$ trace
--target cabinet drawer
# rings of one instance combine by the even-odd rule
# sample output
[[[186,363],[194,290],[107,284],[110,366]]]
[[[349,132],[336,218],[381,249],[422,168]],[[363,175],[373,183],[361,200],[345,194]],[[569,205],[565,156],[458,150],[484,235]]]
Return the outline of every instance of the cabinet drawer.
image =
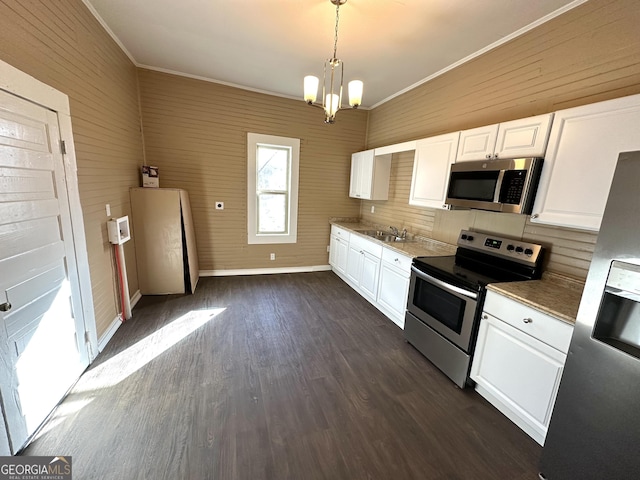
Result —
[[[335,225],[332,225],[331,230],[331,235],[335,235],[336,237],[341,238],[347,241],[349,241],[350,233],[349,231]]]
[[[396,251],[389,248],[383,248],[382,255],[382,261],[390,264],[394,266],[399,269],[409,277],[413,258],[399,253]]]
[[[356,250],[360,250],[368,253],[378,258],[381,258],[383,248],[382,245],[376,242],[368,240],[363,237],[359,235],[350,235],[350,247]]]
[[[484,305],[484,312],[492,315],[519,330],[549,345],[563,353],[567,353],[574,327],[565,322],[492,291],[488,291],[486,297]]]

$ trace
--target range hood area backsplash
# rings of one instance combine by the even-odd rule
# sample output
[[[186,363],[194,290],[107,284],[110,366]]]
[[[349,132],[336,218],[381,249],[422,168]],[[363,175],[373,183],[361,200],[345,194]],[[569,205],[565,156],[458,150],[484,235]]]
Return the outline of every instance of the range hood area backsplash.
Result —
[[[409,195],[414,157],[413,150],[394,154],[391,169],[388,201],[371,201],[363,200],[361,204],[361,219],[370,223],[396,226],[400,229],[405,228],[411,233],[429,237],[452,244],[456,243],[460,230],[466,229],[492,232],[501,235],[524,239],[528,241],[541,244],[548,248],[544,269],[583,280],[586,276],[597,237],[597,233],[529,223],[529,215],[508,214],[476,210],[441,210],[409,205]],[[372,206],[375,211],[371,213]]]

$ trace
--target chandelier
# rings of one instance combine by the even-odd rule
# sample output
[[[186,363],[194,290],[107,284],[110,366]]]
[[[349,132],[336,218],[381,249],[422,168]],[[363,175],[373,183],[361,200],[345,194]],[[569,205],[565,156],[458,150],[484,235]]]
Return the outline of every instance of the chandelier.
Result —
[[[343,79],[343,62],[337,58],[338,25],[339,21],[339,9],[341,5],[345,4],[347,0],[330,0],[336,7],[336,17],[333,56],[325,61],[322,92],[322,104],[315,104],[317,96],[319,82],[319,78],[311,75],[304,77],[304,99],[308,105],[324,108],[325,113],[325,123],[334,123],[337,111],[343,108],[342,103]],[[359,80],[354,80],[348,83],[349,105],[353,108],[357,108],[362,103],[363,82]]]

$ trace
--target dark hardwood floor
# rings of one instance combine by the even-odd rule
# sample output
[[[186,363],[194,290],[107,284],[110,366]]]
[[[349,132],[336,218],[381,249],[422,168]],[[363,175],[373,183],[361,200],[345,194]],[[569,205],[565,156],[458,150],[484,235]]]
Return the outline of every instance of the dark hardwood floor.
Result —
[[[467,479],[536,480],[540,447],[470,388],[462,391],[403,340],[402,331],[330,272],[303,274],[202,278],[194,296],[145,297],[135,306],[133,319],[123,324],[96,362],[85,373],[24,455],[73,455],[74,479],[423,479],[444,480]]]

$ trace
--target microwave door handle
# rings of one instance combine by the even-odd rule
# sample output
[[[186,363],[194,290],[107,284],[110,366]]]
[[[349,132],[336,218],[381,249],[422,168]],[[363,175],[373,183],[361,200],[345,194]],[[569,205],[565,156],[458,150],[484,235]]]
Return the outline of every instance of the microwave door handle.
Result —
[[[504,177],[505,171],[506,170],[500,170],[499,173],[496,183],[496,187],[494,193],[494,197],[493,202],[495,203],[499,203],[500,201],[500,194]]]
[[[451,285],[432,276],[427,274],[413,266],[412,265],[411,269],[416,275],[418,277],[426,281],[436,285],[440,287],[444,290],[454,294],[462,295],[472,299],[477,300],[477,293],[471,292],[455,286]]]

